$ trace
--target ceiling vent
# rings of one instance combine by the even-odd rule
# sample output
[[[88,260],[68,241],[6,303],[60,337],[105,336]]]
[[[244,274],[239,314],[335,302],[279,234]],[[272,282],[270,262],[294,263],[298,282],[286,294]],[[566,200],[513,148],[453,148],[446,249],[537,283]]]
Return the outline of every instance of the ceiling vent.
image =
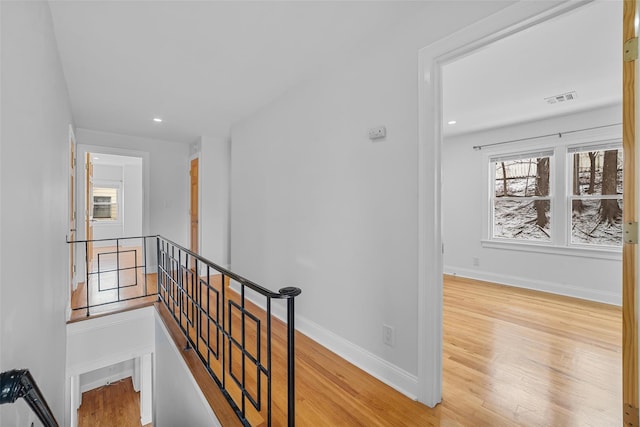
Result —
[[[544,98],[547,103],[549,104],[553,104],[566,102],[574,100],[577,96],[575,91],[565,93],[561,94],[550,97]]]

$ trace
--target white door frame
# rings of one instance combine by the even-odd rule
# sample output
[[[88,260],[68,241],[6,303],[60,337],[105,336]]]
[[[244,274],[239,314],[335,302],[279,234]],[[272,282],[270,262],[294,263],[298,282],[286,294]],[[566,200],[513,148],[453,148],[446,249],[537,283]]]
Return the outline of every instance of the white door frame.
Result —
[[[418,363],[418,400],[432,407],[442,400],[442,276],[443,272],[442,247],[441,177],[442,171],[442,66],[465,56],[491,43],[585,5],[591,1],[550,4],[546,2],[522,1],[508,7],[435,43],[425,47],[419,51],[418,84],[419,88],[418,171]]]

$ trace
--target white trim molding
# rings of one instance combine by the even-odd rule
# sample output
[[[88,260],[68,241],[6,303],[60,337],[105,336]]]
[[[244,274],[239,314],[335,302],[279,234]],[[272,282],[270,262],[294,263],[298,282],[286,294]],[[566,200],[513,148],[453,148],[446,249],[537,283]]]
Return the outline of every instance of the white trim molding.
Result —
[[[418,400],[432,407],[442,400],[442,274],[443,270],[442,251],[441,188],[442,160],[441,156],[442,134],[442,67],[446,64],[471,53],[491,43],[582,6],[585,2],[540,2],[520,1],[443,39],[421,49],[418,58],[418,173],[418,365]]]
[[[354,365],[413,400],[417,400],[418,394],[418,377],[370,352],[301,315],[295,314],[295,320],[296,330],[305,335]],[[272,315],[286,323],[287,316],[285,304],[272,304]],[[265,309],[265,302],[252,297],[252,291],[246,290],[245,297],[260,308]],[[239,294],[241,285],[237,282],[231,279],[229,288]]]
[[[445,266],[444,270],[445,274],[484,281],[504,285],[567,296],[596,302],[620,306],[621,304],[621,293],[591,289],[564,284],[521,277],[496,273],[480,270],[475,270],[464,268]]]

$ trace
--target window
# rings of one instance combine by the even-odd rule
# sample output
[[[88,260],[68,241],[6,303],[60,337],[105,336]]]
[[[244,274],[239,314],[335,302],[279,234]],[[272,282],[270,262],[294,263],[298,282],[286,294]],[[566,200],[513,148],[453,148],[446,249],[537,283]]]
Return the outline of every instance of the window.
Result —
[[[93,219],[98,220],[118,220],[118,189],[111,187],[93,187]]]
[[[494,175],[492,197],[492,237],[534,241],[551,241],[551,219],[550,214],[552,202],[550,195],[551,161],[553,151],[493,158],[491,162]]]
[[[569,148],[571,167],[571,193],[570,197],[571,215],[571,243],[613,246],[622,246],[622,191],[623,187],[622,158],[622,151],[619,144],[611,144],[602,146],[582,147]]]
[[[527,250],[539,250],[530,245],[571,249],[575,252],[598,249],[603,253],[619,249],[622,245],[622,224],[623,154],[620,140],[589,138],[583,136],[579,139],[566,137],[538,144],[525,151],[495,151],[486,153],[484,157],[489,181],[488,187],[486,227],[484,244],[491,247],[506,247]]]

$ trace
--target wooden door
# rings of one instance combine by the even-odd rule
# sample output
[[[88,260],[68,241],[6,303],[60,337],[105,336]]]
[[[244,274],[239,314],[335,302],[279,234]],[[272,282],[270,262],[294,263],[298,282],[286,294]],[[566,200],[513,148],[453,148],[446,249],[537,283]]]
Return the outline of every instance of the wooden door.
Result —
[[[638,396],[638,313],[637,309],[638,269],[638,258],[637,243],[625,243],[623,245],[623,287],[622,291],[623,317],[622,369],[623,375],[623,418],[625,426],[639,426]],[[624,161],[624,204],[623,219],[625,224],[638,222],[638,215],[636,191],[640,188],[638,184],[637,161],[636,124],[638,120],[636,109],[637,91],[636,82],[638,70],[636,66],[637,59],[625,58],[623,65],[623,139]],[[635,25],[638,15],[638,5],[636,0],[625,0],[623,16],[623,42],[628,41],[637,37]],[[625,43],[624,50],[637,52],[637,44],[634,48]]]
[[[199,159],[197,158],[191,160],[190,173],[190,250],[195,253],[198,253],[199,249],[199,243],[198,239],[199,231],[199,207],[198,192],[199,188],[198,184],[199,174],[198,167],[199,169]]]
[[[68,240],[72,242],[76,240],[76,215],[75,192],[76,162],[75,141],[71,128],[69,134],[70,153],[69,160],[69,211],[69,235]],[[75,287],[75,276],[76,272],[75,257],[75,244],[71,243],[69,246],[70,279],[71,291],[73,291]]]
[[[91,159],[91,153],[87,152],[85,166],[86,171],[85,176],[86,185],[85,186],[86,190],[85,199],[85,215],[86,233],[87,247],[87,264],[91,263],[93,254],[93,243],[89,242],[93,239],[93,167]]]

